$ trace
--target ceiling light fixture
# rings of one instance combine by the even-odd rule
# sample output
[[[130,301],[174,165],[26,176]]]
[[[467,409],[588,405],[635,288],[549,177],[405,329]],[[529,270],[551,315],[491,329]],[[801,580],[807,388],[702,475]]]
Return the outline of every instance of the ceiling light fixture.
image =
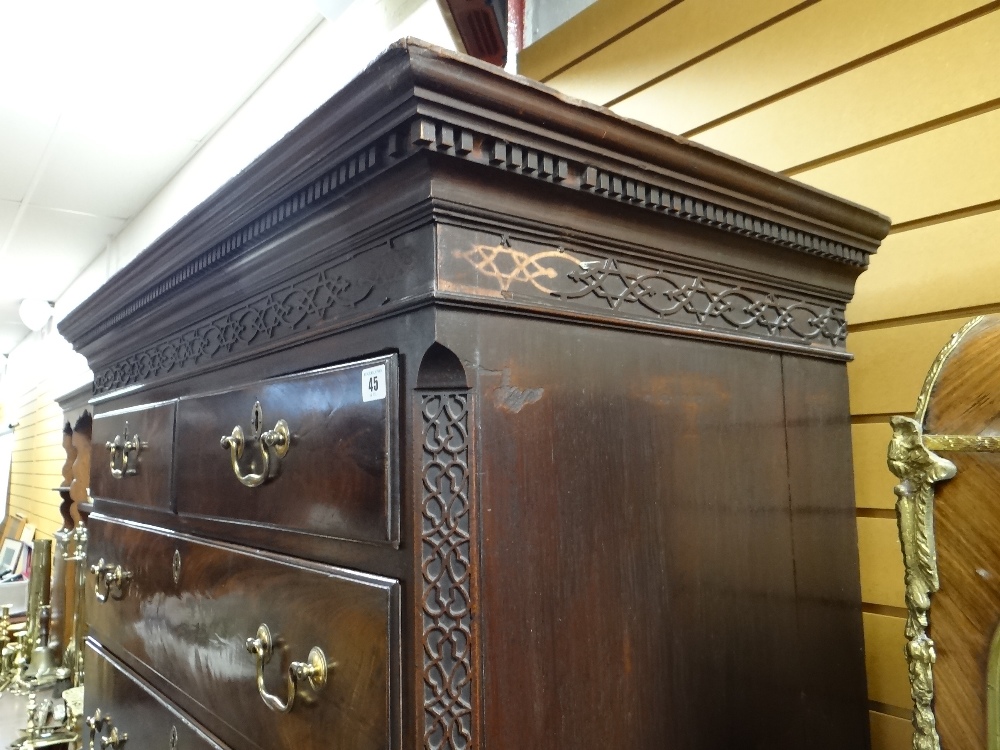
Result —
[[[39,331],[44,327],[53,314],[53,306],[51,302],[36,298],[26,298],[21,303],[18,309],[19,316],[24,325],[33,331]]]

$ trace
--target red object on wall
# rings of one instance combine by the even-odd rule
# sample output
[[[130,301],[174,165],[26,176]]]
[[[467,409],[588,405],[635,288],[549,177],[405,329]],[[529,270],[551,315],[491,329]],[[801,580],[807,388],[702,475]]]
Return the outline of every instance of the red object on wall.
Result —
[[[507,0],[445,0],[468,54],[490,63],[501,66],[505,65],[507,54]]]

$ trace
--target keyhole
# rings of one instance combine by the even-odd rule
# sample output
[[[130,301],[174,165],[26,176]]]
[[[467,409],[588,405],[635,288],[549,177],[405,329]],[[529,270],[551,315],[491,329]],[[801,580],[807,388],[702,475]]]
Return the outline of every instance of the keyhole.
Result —
[[[254,435],[258,435],[263,423],[262,408],[259,401],[254,405],[251,423],[252,425]]]
[[[169,743],[170,750],[176,750],[178,742],[178,734],[176,726],[172,726],[171,729]]]

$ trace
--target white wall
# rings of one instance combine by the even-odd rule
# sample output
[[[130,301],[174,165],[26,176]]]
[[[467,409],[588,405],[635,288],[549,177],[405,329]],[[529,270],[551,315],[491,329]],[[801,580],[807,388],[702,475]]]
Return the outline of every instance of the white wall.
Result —
[[[273,73],[124,228],[56,301],[54,320],[61,320],[139,253],[345,85],[388,45],[404,36],[414,36],[450,49],[456,48],[436,0],[355,0],[334,21],[322,20]],[[18,424],[10,494],[11,510],[28,516],[42,534],[50,534],[61,522],[57,511],[58,495],[50,489],[62,483],[61,413],[54,399],[89,382],[93,377],[85,361],[55,330],[54,322],[40,332],[31,334],[11,352],[0,386],[0,419]]]

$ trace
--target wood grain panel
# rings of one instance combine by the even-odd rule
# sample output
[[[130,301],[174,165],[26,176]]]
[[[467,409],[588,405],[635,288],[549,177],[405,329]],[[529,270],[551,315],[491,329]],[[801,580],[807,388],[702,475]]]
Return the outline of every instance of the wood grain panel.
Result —
[[[1000,483],[1000,455],[946,452],[941,454],[954,462],[958,470],[955,478],[937,486],[934,516],[940,589],[931,599],[929,636],[934,640],[937,657],[934,668],[935,714],[943,748],[987,748],[986,691],[987,661],[991,641],[1000,621],[1000,548],[995,541],[1000,535],[1000,515],[997,511],[996,490]],[[995,417],[996,412],[989,409],[978,413]]]
[[[986,4],[983,0],[957,0],[953,2],[890,0],[875,3],[868,0],[828,0],[818,3],[751,37],[616,104],[613,108],[619,114],[648,122],[669,131],[683,134],[870,54]]]
[[[877,209],[890,216],[895,225],[1000,199],[1000,169],[983,168],[987,165],[1000,164],[1000,109],[998,109],[931,131],[795,175],[798,180]]]
[[[894,509],[896,497],[892,491],[898,480],[888,469],[886,461],[887,448],[892,432],[890,425],[886,422],[858,424],[852,425],[852,444],[856,505],[860,508],[877,508]]]
[[[942,347],[966,321],[967,316],[934,321],[854,332],[849,335],[849,348],[855,353],[855,360],[848,365],[852,414],[907,414],[913,412],[919,392],[928,369]]]
[[[731,0],[685,0],[545,82],[569,95],[600,104],[605,104],[746,31],[799,4],[802,0],[763,0],[734,7]]]
[[[626,3],[619,0],[598,0],[565,23],[521,51],[518,56],[518,72],[529,77],[545,81],[555,72],[577,59],[588,54],[605,42],[663,8],[671,0],[630,0]]]
[[[355,750],[387,750],[398,747],[396,677],[398,666],[398,583],[389,579],[206,542],[145,527],[114,523],[95,514],[90,517],[89,565],[100,559],[123,565],[134,577],[121,589],[112,588],[105,603],[97,602],[93,585],[88,585],[86,609],[92,634],[117,655],[129,654],[157,675],[169,675],[174,700],[232,747],[283,750],[294,748],[340,747]],[[286,701],[288,688],[281,676],[290,661],[304,659],[310,648],[318,645],[334,667],[324,688],[283,714],[267,709],[254,680],[255,657],[247,652],[244,639],[254,636],[261,622],[268,625],[276,642],[274,657],[264,671],[267,690]],[[176,580],[172,571],[174,556],[181,561]]]
[[[871,746],[872,750],[912,750],[912,744],[913,732],[909,720],[873,711],[870,714]]]
[[[176,410],[176,461],[186,467],[174,477],[177,513],[218,518],[265,527],[292,529],[319,536],[394,544],[398,541],[398,491],[395,462],[398,441],[389,416],[395,413],[398,396],[397,358],[384,356],[259,382],[215,394],[181,399]],[[236,477],[229,453],[218,450],[220,435],[228,435],[237,424],[249,435],[272,429],[279,419],[286,420],[290,433],[288,453],[279,460],[277,474],[256,487],[244,486]],[[248,437],[239,464],[240,473],[263,472],[259,441],[255,446]],[[382,368],[382,398],[366,399],[363,374],[367,368]],[[257,431],[249,425],[255,402],[261,404],[265,422]]]
[[[847,309],[847,318],[853,324],[987,305],[1000,304],[1000,287],[995,282],[1000,276],[1000,253],[996,252],[997,240],[1000,235],[1000,210],[889,235],[871,261],[870,268],[858,280],[855,297]]]
[[[868,694],[869,700],[909,709],[911,704],[908,671],[903,649],[906,642],[904,632],[905,618],[865,612],[863,616]]]
[[[800,697],[823,707],[825,722],[821,725],[812,719],[803,719],[799,745],[816,747],[815,733],[822,729],[827,747],[861,747],[868,732],[865,720],[865,668],[860,659],[842,659],[833,664],[827,653],[827,644],[836,639],[847,652],[863,653],[865,637],[862,631],[855,512],[850,473],[850,424],[843,406],[847,399],[846,371],[842,364],[788,356],[782,358],[782,379],[785,390],[784,402],[795,580],[799,597],[797,609]]]
[[[925,423],[925,432],[949,435],[996,435],[1000,429],[1000,399],[996,363],[996,353],[1000,344],[1000,315],[991,315],[984,318],[968,331],[944,363],[932,393]]]
[[[1000,12],[993,12],[798,92],[697,135],[697,141],[774,170],[791,168],[952,114],[1000,98],[1000,75],[996,75],[996,62],[1000,57]],[[817,113],[822,113],[822,127],[816,127]]]
[[[127,741],[132,747],[149,748],[181,748],[185,750],[226,750],[223,746],[189,718],[179,714],[161,697],[137,680],[94,641],[89,639],[86,644],[85,667],[88,688],[85,697],[85,716],[94,716],[98,708],[106,718],[103,723],[92,729],[85,726],[83,738],[88,747],[114,747],[103,742],[109,739],[113,728],[128,735]]]
[[[478,388],[487,395],[479,412],[484,449],[479,472],[484,546],[482,610],[485,622],[501,613],[518,612],[500,629],[485,628],[486,693],[508,697],[487,704],[486,725],[504,729],[502,747],[803,747],[799,733],[807,722],[821,739],[811,747],[840,747],[827,702],[799,689],[802,666],[791,647],[798,637],[788,478],[783,466],[786,441],[780,382],[780,357],[762,352],[732,350],[722,359],[716,346],[681,339],[660,342],[638,334],[579,326],[569,334],[548,321],[506,322],[497,315],[471,332],[466,321],[461,334],[478,354]],[[497,394],[515,386],[538,395],[533,403],[512,410]],[[826,639],[824,649],[836,648],[846,662],[860,655],[844,641]],[[617,726],[606,717],[625,714],[632,719]],[[630,377],[622,379],[621,363],[627,361]],[[540,478],[529,486],[518,478],[534,476]],[[621,535],[628,544],[608,542]]]
[[[902,555],[899,541],[896,520],[890,519],[861,517],[857,519],[861,586],[862,598],[864,602],[899,607],[905,606],[904,597],[904,579]]]

